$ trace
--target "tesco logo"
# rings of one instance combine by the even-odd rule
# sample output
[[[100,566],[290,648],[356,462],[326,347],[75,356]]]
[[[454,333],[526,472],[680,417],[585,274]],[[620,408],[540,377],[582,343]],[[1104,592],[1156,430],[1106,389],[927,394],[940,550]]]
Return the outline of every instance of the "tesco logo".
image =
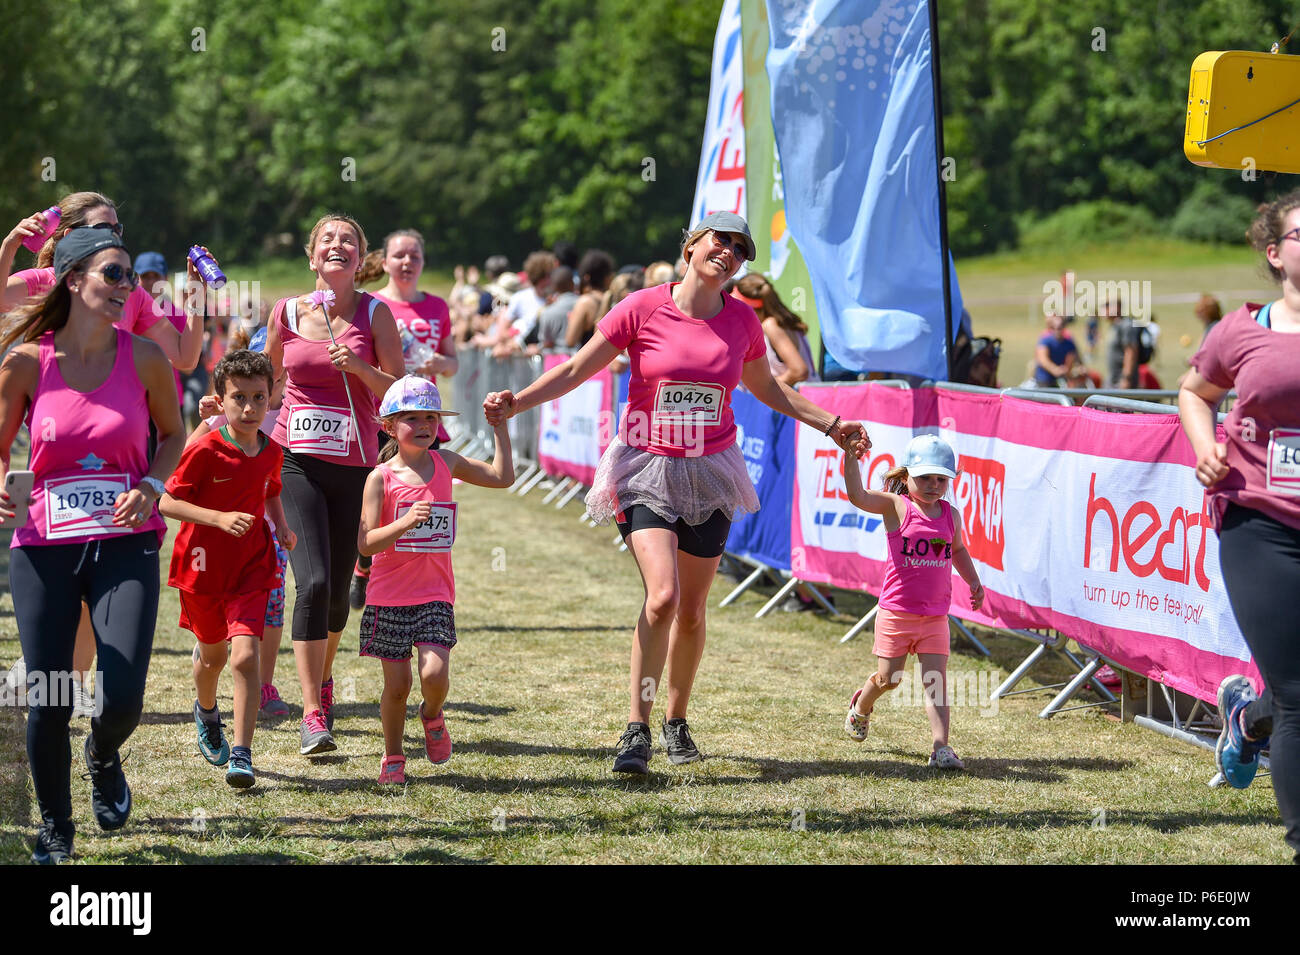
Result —
[[[1212,517],[1203,501],[1200,512],[1177,507],[1165,519],[1151,501],[1137,500],[1121,514],[1108,498],[1097,493],[1097,475],[1095,471],[1090,477],[1084,540],[1084,568],[1090,568],[1093,557],[1104,558],[1103,540],[1110,540],[1108,571],[1117,572],[1121,556],[1130,574],[1143,579],[1157,572],[1164,580],[1187,585],[1194,579],[1197,586],[1206,593],[1211,587],[1205,569],[1208,529],[1213,526]],[[1191,552],[1191,529],[1201,527],[1200,538],[1194,557]],[[1093,549],[1094,529],[1099,530],[1097,551]]]
[[[972,558],[998,570],[1004,570],[1003,559],[1005,544],[1002,514],[1003,492],[1005,485],[1005,466],[999,461],[960,455],[958,463],[958,475],[954,489],[958,505],[962,513],[965,542]]]

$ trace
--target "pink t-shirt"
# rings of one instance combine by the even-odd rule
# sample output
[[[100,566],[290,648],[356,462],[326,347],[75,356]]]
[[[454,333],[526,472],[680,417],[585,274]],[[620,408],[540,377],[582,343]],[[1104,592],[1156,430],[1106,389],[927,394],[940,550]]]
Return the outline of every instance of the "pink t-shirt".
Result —
[[[328,357],[329,339],[304,339],[290,325],[286,307],[290,299],[281,299],[274,308],[270,320],[278,323],[283,349],[283,366],[287,373],[283,401],[273,434],[274,441],[296,454],[306,454],[334,464],[373,467],[377,460],[377,423],[378,397],[354,374],[343,375]],[[364,291],[359,297],[351,324],[336,340],[347,346],[363,361],[373,366],[377,363],[369,318],[374,298]],[[353,433],[349,397],[360,435]],[[302,314],[301,299],[295,307],[295,319]]]
[[[447,302],[438,296],[426,293],[420,302],[410,303],[375,293],[374,297],[389,306],[397,323],[408,329],[417,340],[423,342],[436,352],[444,338],[451,333],[451,318]],[[447,442],[451,437],[440,422],[438,436],[441,442]]]
[[[165,533],[165,523],[156,510],[140,528],[115,527],[111,521],[117,495],[134,487],[148,469],[147,447],[149,419],[147,394],[136,373],[131,335],[118,329],[115,362],[105,382],[91,392],[81,393],[68,386],[59,369],[52,330],[41,337],[39,347],[39,377],[27,421],[31,436],[30,469],[36,474],[26,524],[16,530],[11,543],[13,547],[78,543],[143,532]]]
[[[428,501],[434,505],[430,519],[424,524],[410,530],[392,546],[374,556],[367,592],[367,604],[375,606],[412,606],[437,601],[454,603],[454,579],[450,552],[456,532],[456,513],[453,501],[450,470],[438,452],[430,451],[436,471],[427,485],[409,485],[397,479],[386,462],[377,468],[384,480],[384,499],[380,526],[391,524],[415,502]]]
[[[951,504],[941,500],[941,515],[937,518],[926,517],[912,500],[907,499],[907,513],[899,529],[886,535],[890,558],[879,598],[879,606],[884,609],[926,616],[947,615],[951,602],[952,553],[955,530]]]
[[[1238,397],[1223,424],[1226,432],[1228,475],[1208,492],[1218,528],[1229,501],[1258,510],[1289,526],[1300,529],[1300,487],[1286,487],[1283,479],[1269,486],[1270,446],[1277,456],[1291,457],[1282,446],[1300,449],[1300,334],[1279,333],[1258,325],[1254,316],[1261,306],[1249,302],[1222,319],[1211,329],[1191,363],[1207,381],[1219,387],[1236,389]],[[1295,466],[1284,465],[1275,476],[1282,477]]]
[[[149,329],[164,317],[162,307],[155,309],[154,298],[141,286],[137,286],[130,294],[124,306],[122,318],[117,321],[115,325],[137,335],[145,335]],[[30,269],[18,272],[14,276],[23,278],[27,285],[29,298],[43,295],[55,285],[55,270],[47,267]]]
[[[766,358],[766,339],[753,308],[731,296],[722,296],[723,309],[709,321],[692,318],[679,311],[672,299],[673,283],[642,290],[629,295],[598,322],[597,329],[614,346],[629,353],[631,373],[627,410],[619,429],[624,443],[658,454],[679,457],[720,452],[735,443],[736,433],[730,395],[740,382],[744,362]]]

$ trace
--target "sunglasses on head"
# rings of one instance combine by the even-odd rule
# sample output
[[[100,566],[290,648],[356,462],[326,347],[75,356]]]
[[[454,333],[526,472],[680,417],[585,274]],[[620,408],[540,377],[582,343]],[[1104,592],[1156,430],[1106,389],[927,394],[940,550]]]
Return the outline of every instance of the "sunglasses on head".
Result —
[[[89,228],[110,230],[120,238],[123,234],[123,227],[120,222],[116,223],[102,222],[89,226]]]
[[[96,271],[110,287],[114,287],[126,284],[133,290],[139,285],[139,275],[132,269],[117,263],[108,263]]]

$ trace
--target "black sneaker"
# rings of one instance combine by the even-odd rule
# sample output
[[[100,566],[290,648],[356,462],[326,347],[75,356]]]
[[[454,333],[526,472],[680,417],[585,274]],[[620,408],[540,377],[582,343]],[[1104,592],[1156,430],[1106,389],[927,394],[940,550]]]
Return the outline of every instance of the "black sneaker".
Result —
[[[69,821],[63,830],[51,823],[43,823],[38,830],[35,846],[32,855],[32,862],[42,865],[55,865],[70,861],[73,853],[73,824]]]
[[[131,793],[122,769],[120,756],[115,752],[110,760],[92,758],[92,736],[88,734],[85,741],[84,755],[89,777],[92,783],[92,808],[99,826],[106,831],[116,830],[125,825],[130,813],[132,802]]]
[[[359,611],[365,608],[368,582],[368,574],[364,576],[359,575],[354,572],[349,590],[349,599],[350,607],[354,610]]]
[[[648,773],[648,763],[651,756],[651,737],[648,725],[644,723],[629,723],[619,740],[613,767],[614,772],[644,775]]]
[[[670,762],[677,765],[697,761],[703,758],[691,738],[687,721],[683,718],[664,721],[661,726],[661,744],[665,747]]]

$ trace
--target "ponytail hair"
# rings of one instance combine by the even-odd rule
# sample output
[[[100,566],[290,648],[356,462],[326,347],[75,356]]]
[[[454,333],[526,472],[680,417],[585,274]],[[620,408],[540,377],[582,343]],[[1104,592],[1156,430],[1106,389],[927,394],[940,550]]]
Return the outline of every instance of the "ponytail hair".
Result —
[[[898,465],[885,474],[883,480],[883,489],[889,493],[908,496],[908,472],[905,465]]]
[[[377,464],[383,464],[393,459],[398,451],[397,440],[389,433],[389,439],[378,452]],[[381,417],[377,419],[383,430],[387,434],[387,425],[396,422],[399,413]]]
[[[50,291],[36,301],[13,311],[10,315],[0,336],[0,353],[21,341],[25,343],[39,340],[46,331],[62,329],[66,325],[70,312],[71,294],[65,281],[59,281]]]

